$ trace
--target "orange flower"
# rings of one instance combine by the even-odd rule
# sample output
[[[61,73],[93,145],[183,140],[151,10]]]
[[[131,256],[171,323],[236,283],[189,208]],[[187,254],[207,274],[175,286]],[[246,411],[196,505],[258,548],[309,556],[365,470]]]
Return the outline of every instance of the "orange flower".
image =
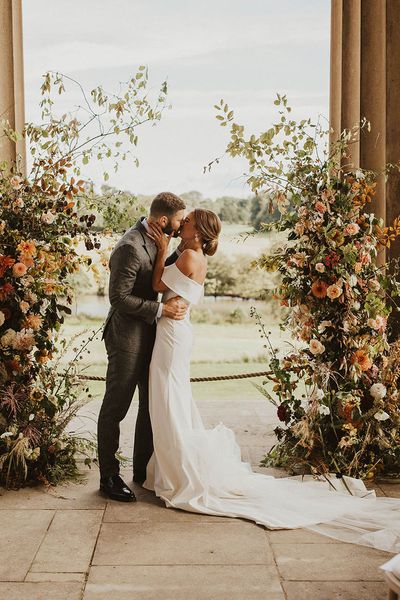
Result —
[[[358,365],[362,371],[368,371],[372,366],[372,361],[367,352],[363,349],[358,349],[360,350],[355,351],[352,356],[352,363]]]
[[[20,256],[20,262],[24,264],[27,268],[34,266],[34,260],[32,256],[27,254],[23,254],[21,255]]]
[[[17,247],[17,251],[18,249],[21,254],[25,255],[36,256],[37,251],[35,243],[32,241],[22,241]]]
[[[20,277],[26,274],[27,270],[27,269],[26,265],[20,262],[16,263],[15,263],[13,267],[13,273],[15,277]]]
[[[42,317],[36,314],[32,314],[27,316],[26,317],[23,324],[23,328],[28,329],[39,330],[42,324]]]
[[[0,255],[0,277],[3,277],[8,267],[12,266],[15,262],[15,259],[10,256]]]
[[[314,296],[321,299],[325,297],[326,298],[328,285],[323,281],[321,280],[315,280],[311,286],[311,290]]]

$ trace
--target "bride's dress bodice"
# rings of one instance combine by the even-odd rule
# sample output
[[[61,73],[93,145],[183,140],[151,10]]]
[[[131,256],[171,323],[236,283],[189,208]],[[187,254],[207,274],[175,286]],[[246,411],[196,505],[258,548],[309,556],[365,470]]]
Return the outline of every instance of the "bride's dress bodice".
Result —
[[[175,263],[165,267],[161,279],[168,288],[163,294],[162,301],[165,302],[172,297],[179,295],[189,304],[197,304],[203,296],[204,292],[204,286],[190,278],[181,272]]]

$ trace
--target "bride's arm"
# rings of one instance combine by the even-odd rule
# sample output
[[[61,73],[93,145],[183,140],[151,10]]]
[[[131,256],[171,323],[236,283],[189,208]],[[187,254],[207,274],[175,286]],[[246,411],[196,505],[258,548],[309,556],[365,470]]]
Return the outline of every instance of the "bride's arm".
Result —
[[[166,245],[165,248],[166,249],[158,247],[155,265],[153,272],[152,281],[152,286],[154,291],[159,292],[163,292],[168,289],[166,285],[162,282],[161,278],[164,270],[165,262],[167,255],[167,249],[168,245]]]
[[[173,234],[173,233],[167,237],[158,225],[152,223],[148,223],[152,231],[152,237],[154,238],[157,248],[157,253],[155,265],[152,278],[152,286],[154,291],[159,292],[163,292],[168,289],[161,279],[164,269],[165,263],[167,256],[169,243]]]

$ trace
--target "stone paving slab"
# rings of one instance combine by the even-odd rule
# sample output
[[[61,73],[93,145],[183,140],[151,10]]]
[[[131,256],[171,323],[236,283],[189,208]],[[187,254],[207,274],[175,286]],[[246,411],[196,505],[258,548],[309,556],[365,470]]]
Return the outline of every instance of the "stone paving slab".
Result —
[[[27,582],[56,582],[60,583],[67,582],[79,582],[83,585],[86,579],[86,573],[83,572],[79,573],[68,572],[68,573],[61,572],[53,573],[33,572],[29,572],[24,580]]]
[[[378,581],[383,580],[384,576],[379,566],[388,560],[391,555],[382,551],[346,543],[293,543],[291,544],[271,544],[278,569],[282,577],[287,581]]]
[[[23,581],[28,572],[43,539],[54,516],[54,511],[44,510],[2,510],[0,513],[0,528],[2,541],[1,545],[2,549],[0,563],[0,581]]]
[[[387,600],[387,586],[382,582],[290,582],[283,582],[283,587],[286,593],[287,600],[382,600]]]
[[[146,566],[92,567],[84,595],[84,600],[137,600],[215,600],[284,600],[284,595],[276,569],[274,565],[218,566],[211,565],[205,566],[186,566]]]
[[[338,541],[326,536],[318,534],[303,528],[302,529],[266,531],[267,538],[271,544],[298,544],[300,543],[305,544],[309,543],[326,544],[338,544]]]
[[[76,484],[67,484],[55,487],[36,486],[17,490],[0,490],[0,515],[2,510],[15,509],[49,509],[53,510],[60,509],[104,509],[108,500],[98,493],[99,477],[99,472],[96,465],[91,469],[84,469],[83,474],[85,478],[82,483]]]
[[[221,517],[196,513],[192,513],[171,508],[166,508],[165,503],[154,495],[152,492],[139,496],[135,487],[135,492],[138,501],[136,503],[122,504],[124,503],[110,501],[107,506],[104,516],[103,523],[118,523],[165,522],[169,523],[174,522],[186,522],[201,523],[205,522],[218,523],[230,522],[233,520],[228,517]]]
[[[81,600],[82,588],[82,584],[76,583],[36,583],[27,582],[23,583],[0,583],[0,600]]]
[[[240,565],[253,564],[272,564],[273,559],[271,550],[262,528],[250,523],[232,521],[228,523],[189,523],[185,522],[167,523],[153,523],[149,522],[137,523],[103,523],[95,552],[92,562],[93,565],[173,565],[235,564]]]
[[[104,512],[100,510],[61,510],[56,512],[55,516],[32,565],[31,571],[43,573],[58,572],[67,573],[85,572],[89,567]]]

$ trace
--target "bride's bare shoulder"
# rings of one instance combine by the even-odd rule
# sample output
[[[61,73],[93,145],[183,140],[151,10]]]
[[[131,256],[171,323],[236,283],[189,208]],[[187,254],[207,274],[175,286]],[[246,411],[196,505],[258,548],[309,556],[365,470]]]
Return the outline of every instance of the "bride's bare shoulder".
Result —
[[[180,255],[176,262],[176,264],[183,273],[189,276],[193,274],[198,272],[204,264],[205,258],[193,249],[185,249]]]

